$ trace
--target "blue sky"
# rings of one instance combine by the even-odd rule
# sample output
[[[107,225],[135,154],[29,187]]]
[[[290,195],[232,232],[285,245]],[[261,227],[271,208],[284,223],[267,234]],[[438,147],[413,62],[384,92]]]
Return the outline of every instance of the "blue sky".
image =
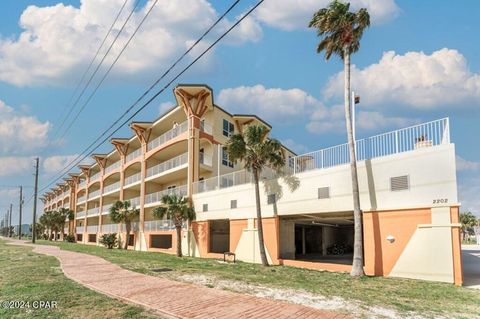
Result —
[[[119,115],[228,7],[231,2],[191,0],[173,1],[159,0],[151,15],[102,86],[63,140],[56,138],[61,116],[75,87],[124,0],[42,1],[0,1],[0,218],[11,201],[17,207],[17,193],[1,185],[33,185],[33,156],[42,157],[40,185],[44,185],[74,155],[79,153],[113,121],[112,115]],[[480,11],[480,2],[467,0],[460,5],[447,1],[427,1],[361,0],[372,16],[372,25],[364,35],[361,50],[352,57],[354,89],[363,97],[359,109],[358,137],[363,137],[438,118],[450,116],[452,137],[456,145],[459,198],[464,210],[471,210],[480,216],[479,194],[480,154],[474,138],[480,135],[480,62],[477,58],[480,46],[474,39],[480,28],[476,13]],[[345,142],[344,123],[338,105],[342,103],[341,80],[342,62],[336,57],[327,62],[315,50],[318,41],[314,31],[306,28],[312,13],[329,1],[291,0],[266,0],[256,12],[202,60],[176,82],[183,83],[205,83],[213,88],[215,102],[231,112],[258,113],[274,126],[273,134],[291,148],[300,153]],[[175,101],[170,88],[135,118],[139,120],[152,120]],[[256,2],[243,0],[207,39],[208,44]],[[126,34],[130,34],[152,2],[143,0],[126,29]],[[128,0],[126,8],[120,18],[121,23],[133,6],[133,0]],[[116,136],[130,136],[131,132],[124,127]],[[117,52],[127,37],[121,37],[113,52]],[[30,201],[26,207],[28,223],[31,212]],[[111,145],[104,145],[98,152],[111,150]],[[26,200],[30,198],[32,189],[26,188]],[[360,1],[352,1],[352,6],[358,10]],[[181,66],[191,60],[191,55]]]

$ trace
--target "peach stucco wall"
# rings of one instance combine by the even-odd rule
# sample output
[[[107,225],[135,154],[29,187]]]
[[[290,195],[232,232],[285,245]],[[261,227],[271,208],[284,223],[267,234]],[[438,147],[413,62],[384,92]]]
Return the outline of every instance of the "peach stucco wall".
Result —
[[[364,222],[364,242],[365,272],[367,275],[388,276],[409,241],[417,228],[418,224],[431,224],[431,209],[427,208],[425,209],[405,210],[377,212],[366,212],[363,214]],[[396,240],[392,243],[385,239],[391,234]]]
[[[453,255],[454,277],[454,281],[455,285],[462,285],[463,281],[463,277],[461,253],[460,227],[452,227],[452,243]],[[450,214],[451,212],[451,223],[459,223],[459,207],[451,207]]]

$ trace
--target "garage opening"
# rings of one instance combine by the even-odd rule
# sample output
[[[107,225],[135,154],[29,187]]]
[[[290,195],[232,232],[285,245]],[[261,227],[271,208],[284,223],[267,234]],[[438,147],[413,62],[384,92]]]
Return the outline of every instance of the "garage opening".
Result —
[[[168,249],[172,248],[172,235],[168,234],[163,234],[165,235],[151,235],[150,238],[150,246],[151,248]]]
[[[77,239],[76,237],[77,242],[82,242],[83,240],[83,234],[77,234]]]
[[[226,220],[213,220],[209,221],[209,236],[210,240],[209,245],[209,252],[214,253],[223,253],[229,251],[230,243],[229,241],[230,237],[230,224],[228,219]]]
[[[95,244],[97,236],[96,234],[89,234],[88,237],[88,242],[94,242]]]
[[[347,264],[351,264],[353,260],[353,243],[354,237],[353,216],[320,217],[313,215],[308,215],[309,219],[305,216],[293,217],[283,220],[281,220],[280,227],[281,234],[280,239],[280,254],[282,259],[291,259],[326,263]]]
[[[135,235],[133,234],[129,234],[128,245],[129,246],[134,246],[135,240]]]

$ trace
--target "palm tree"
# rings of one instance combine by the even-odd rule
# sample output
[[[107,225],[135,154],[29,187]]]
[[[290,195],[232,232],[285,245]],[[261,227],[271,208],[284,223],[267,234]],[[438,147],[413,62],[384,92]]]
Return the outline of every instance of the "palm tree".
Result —
[[[187,198],[178,196],[175,194],[167,194],[162,197],[161,202],[167,206],[162,206],[158,207],[153,210],[153,215],[157,218],[161,219],[166,218],[172,220],[174,224],[176,231],[177,242],[176,253],[177,257],[182,257],[181,235],[182,227],[183,223],[187,221],[191,221],[195,219],[195,210],[189,206]]]
[[[335,0],[326,8],[321,9],[314,14],[309,26],[317,29],[317,35],[322,38],[317,48],[318,53],[325,51],[325,57],[328,61],[332,54],[338,55],[343,59],[344,65],[344,96],[346,125],[350,159],[354,213],[354,254],[351,275],[357,277],[364,275],[363,264],[362,214],[361,216],[355,150],[352,129],[351,117],[350,94],[350,55],[358,51],[360,47],[360,40],[364,31],[370,24],[370,18],[367,10],[363,8],[356,12],[349,12],[350,4]]]
[[[39,223],[43,225],[44,230],[46,233],[48,237],[48,240],[51,240],[52,230],[53,212],[51,211],[47,211],[41,215],[39,219]]]
[[[112,221],[116,223],[124,223],[126,231],[126,237],[124,243],[124,249],[128,249],[128,245],[131,228],[131,224],[134,219],[139,216],[140,210],[135,208],[136,207],[131,208],[131,204],[129,200],[125,201],[117,201],[110,209],[110,216]]]
[[[64,230],[67,218],[68,218],[69,222],[69,226],[68,233],[70,233],[70,223],[74,218],[74,213],[72,210],[65,208],[60,208],[59,211],[59,215],[60,213],[59,219],[62,237],[61,239],[63,240],[64,234]]]
[[[285,160],[282,153],[281,143],[277,140],[268,138],[269,130],[266,126],[260,125],[250,125],[245,128],[244,133],[233,134],[227,143],[227,152],[230,160],[234,162],[239,161],[243,161],[245,168],[252,171],[255,187],[256,210],[257,216],[257,226],[261,260],[263,266],[269,266],[266,254],[264,243],[262,217],[260,201],[259,177],[263,170],[267,167],[279,172],[285,165]]]

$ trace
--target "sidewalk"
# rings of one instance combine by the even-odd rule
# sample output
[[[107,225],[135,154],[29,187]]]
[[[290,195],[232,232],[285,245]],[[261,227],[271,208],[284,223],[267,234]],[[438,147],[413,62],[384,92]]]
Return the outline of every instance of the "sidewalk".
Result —
[[[69,278],[87,287],[110,296],[147,307],[156,311],[160,314],[172,318],[203,318],[207,319],[220,318],[273,318],[277,319],[298,318],[349,318],[343,315],[298,305],[230,292],[222,290],[199,286],[146,275],[126,270],[99,257],[75,252],[60,250],[57,246],[33,245],[16,240],[9,240],[14,244],[19,245],[34,246],[34,252],[56,257],[60,261],[63,272]]]

